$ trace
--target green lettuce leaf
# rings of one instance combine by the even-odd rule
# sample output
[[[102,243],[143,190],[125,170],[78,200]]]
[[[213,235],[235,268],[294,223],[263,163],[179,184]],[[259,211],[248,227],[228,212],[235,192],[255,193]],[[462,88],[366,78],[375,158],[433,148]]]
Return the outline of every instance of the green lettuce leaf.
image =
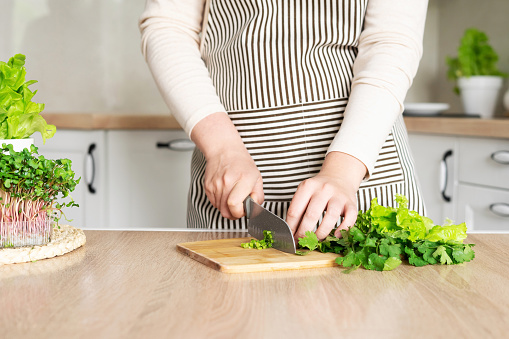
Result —
[[[32,99],[37,91],[33,92],[27,87],[37,82],[36,80],[25,81],[26,71],[24,66],[25,62],[25,56],[21,54],[16,54],[6,63],[0,61],[0,139],[22,139],[30,137],[36,132],[40,132],[44,143],[49,138],[53,137],[56,131],[56,126],[47,124],[40,114],[44,109],[44,104],[32,102]]]
[[[454,225],[452,224],[441,226],[438,225],[433,227],[428,234],[425,239],[430,241],[435,242],[441,241],[451,243],[462,243],[467,236],[467,227],[465,223],[460,223],[462,224]]]

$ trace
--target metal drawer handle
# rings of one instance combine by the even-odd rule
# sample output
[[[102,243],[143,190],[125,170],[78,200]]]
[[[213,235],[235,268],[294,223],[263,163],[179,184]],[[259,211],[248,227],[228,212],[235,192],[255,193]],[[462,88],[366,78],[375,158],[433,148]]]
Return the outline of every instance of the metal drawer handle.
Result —
[[[491,154],[491,159],[500,164],[509,165],[509,151],[501,150],[503,151],[498,151]]]
[[[177,139],[167,142],[157,142],[156,147],[159,148],[167,148],[174,151],[179,151],[181,152],[190,151],[194,150],[195,146],[195,145],[191,140],[187,139]]]
[[[89,146],[86,159],[86,170],[85,174],[88,190],[90,193],[95,194],[96,192],[96,188],[94,187],[95,175],[95,160],[93,152],[94,152],[96,148],[96,144],[92,142]]]
[[[448,172],[447,159],[454,154],[452,150],[448,150],[444,155],[442,160],[441,163],[440,170],[441,168],[440,179],[440,186],[442,198],[447,202],[451,202],[451,197],[446,195],[446,191],[448,182]]]
[[[505,203],[494,203],[489,206],[490,211],[495,214],[502,217],[509,217],[509,204]]]

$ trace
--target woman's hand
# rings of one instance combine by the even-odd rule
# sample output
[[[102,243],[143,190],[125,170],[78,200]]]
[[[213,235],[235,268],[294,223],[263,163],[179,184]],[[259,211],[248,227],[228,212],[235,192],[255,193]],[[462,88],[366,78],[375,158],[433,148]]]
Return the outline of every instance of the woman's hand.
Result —
[[[264,199],[262,177],[252,158],[243,143],[234,125],[226,114],[220,112],[208,116],[200,121],[193,129],[191,138],[204,155],[207,161],[204,180],[204,185],[206,194],[213,206],[219,209],[223,217],[234,220],[244,216],[243,200],[250,195],[260,205]]]
[[[227,149],[210,158],[207,162],[204,180],[204,185],[206,194],[213,206],[219,209],[223,217],[234,220],[244,216],[245,212],[243,206],[243,202],[246,197],[250,195],[257,202],[261,204],[264,198],[263,191],[262,177],[253,160],[246,149],[235,150]]]
[[[339,230],[348,228],[354,224],[358,214],[356,199],[356,194],[362,180],[365,176],[367,169],[361,161],[347,154],[339,152],[331,152],[327,156],[319,173],[314,177],[303,181],[299,186],[293,198],[287,213],[287,221],[294,234],[296,241],[304,236],[306,231],[313,231],[324,211],[326,212],[324,217],[316,232],[317,237],[321,240],[325,238],[335,226],[340,217],[343,216],[343,220],[334,236],[340,236]]]

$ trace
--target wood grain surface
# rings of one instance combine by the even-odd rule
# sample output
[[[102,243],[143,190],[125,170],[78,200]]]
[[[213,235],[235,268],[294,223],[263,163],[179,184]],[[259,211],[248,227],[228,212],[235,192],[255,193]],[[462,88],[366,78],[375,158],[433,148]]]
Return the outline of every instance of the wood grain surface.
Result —
[[[286,253],[270,248],[262,250],[241,248],[241,244],[249,242],[253,237],[245,237],[243,238],[234,238],[182,243],[177,245],[177,250],[183,253],[207,266],[225,273],[238,273],[261,272],[300,269],[305,269],[337,266],[335,259],[338,255],[331,253],[320,253],[317,251],[309,252],[304,256]]]
[[[123,114],[101,113],[44,113],[42,114],[48,123],[53,124],[58,128],[64,129],[91,130],[103,129],[108,130],[154,130],[181,129],[180,125],[173,116],[169,115]],[[409,132],[448,135],[473,136],[493,138],[504,138],[509,139],[509,118],[486,119],[472,118],[419,117],[404,117],[407,128]]]
[[[54,124],[58,128],[65,129],[88,130],[96,130],[100,129],[111,130],[168,130],[180,130],[181,128],[178,122],[173,116],[169,115],[124,114],[92,113],[43,113],[42,115],[49,124]]]
[[[509,234],[470,234],[466,242],[475,243],[476,258],[472,262],[456,266],[428,266],[419,268],[403,264],[392,272],[375,272],[361,269],[345,275],[340,267],[238,274],[224,274],[208,267],[178,252],[176,248],[177,243],[247,236],[245,233],[209,232],[173,232],[85,231],[87,242],[85,246],[64,256],[31,263],[0,266],[0,337],[7,338],[307,338],[506,338],[509,322]]]
[[[505,118],[491,119],[469,118],[456,118],[434,117],[405,117],[404,119],[408,132],[432,134],[482,137],[493,138],[502,138],[509,139],[509,119]]]

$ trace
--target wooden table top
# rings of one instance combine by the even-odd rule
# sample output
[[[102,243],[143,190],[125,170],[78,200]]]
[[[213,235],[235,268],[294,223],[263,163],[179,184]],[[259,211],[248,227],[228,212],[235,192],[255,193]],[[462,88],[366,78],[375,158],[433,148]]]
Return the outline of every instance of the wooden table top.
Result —
[[[44,113],[42,114],[48,123],[56,125],[57,129],[96,130],[180,130],[181,128],[178,122],[172,115],[166,114],[155,115],[137,114],[80,113]],[[405,116],[404,118],[408,131],[412,133],[420,133],[446,135],[468,136],[509,139],[509,118],[502,117],[489,119],[469,118],[423,117],[417,117]]]
[[[149,232],[127,231],[85,231],[87,242],[85,246],[61,257],[23,264],[0,266],[0,333],[3,338],[251,338],[421,338],[486,338],[506,338],[509,321],[509,234],[470,234],[466,242],[475,243],[476,258],[472,262],[455,266],[429,266],[418,268],[404,264],[391,272],[375,272],[361,269],[345,275],[339,267],[289,271],[236,274],[221,273],[205,266],[176,251],[176,244],[183,242],[246,236],[239,232]]]

